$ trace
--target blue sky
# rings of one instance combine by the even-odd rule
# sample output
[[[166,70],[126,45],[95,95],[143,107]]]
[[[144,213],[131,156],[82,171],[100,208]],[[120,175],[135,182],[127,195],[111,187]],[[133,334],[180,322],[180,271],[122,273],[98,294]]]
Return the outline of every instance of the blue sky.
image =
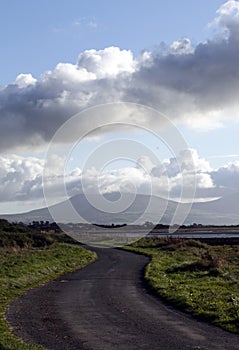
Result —
[[[19,73],[30,73],[37,78],[45,71],[54,68],[58,62],[76,62],[78,54],[87,49],[102,49],[109,46],[117,46],[123,49],[130,49],[137,55],[144,49],[152,50],[163,42],[168,44],[185,36],[190,38],[195,44],[206,39],[211,35],[207,24],[214,18],[216,11],[224,1],[220,0],[209,1],[205,0],[199,1],[185,0],[169,2],[160,0],[118,1],[104,0],[100,1],[58,0],[45,0],[37,1],[25,0],[19,1],[18,0],[1,1],[0,22],[1,64],[0,84],[4,85],[13,82]]]
[[[0,45],[1,50],[0,87],[0,212],[11,212],[35,208],[44,204],[43,198],[42,175],[45,168],[45,156],[54,134],[77,113],[93,107],[68,134],[64,134],[60,142],[60,149],[73,140],[76,133],[90,128],[95,132],[99,122],[127,124],[129,120],[149,129],[151,133],[131,133],[131,141],[135,140],[152,149],[157,149],[158,163],[149,158],[147,151],[134,161],[135,167],[129,166],[132,162],[127,160],[110,164],[103,168],[107,170],[100,180],[108,191],[118,190],[121,186],[126,192],[128,180],[132,180],[141,190],[148,186],[151,179],[157,195],[161,195],[163,187],[168,185],[168,191],[177,198],[180,176],[184,173],[188,188],[196,180],[196,196],[198,200],[205,200],[239,191],[239,105],[238,101],[239,79],[238,59],[239,55],[239,0],[203,0],[199,1],[185,0],[171,2],[159,0],[124,1],[30,0],[0,2]],[[121,129],[113,132],[109,127],[108,131],[97,131],[93,137],[86,138],[79,147],[80,156],[74,155],[66,181],[74,196],[75,190],[81,188],[83,175],[89,188],[94,190],[98,181],[95,169],[81,169],[88,154],[111,139],[130,138],[129,130]],[[186,150],[178,149],[178,154],[171,154],[162,143],[155,147],[157,141],[152,135],[160,131],[164,124],[162,120],[147,110],[143,116],[138,106],[133,110],[131,103],[144,105],[163,113],[181,133],[191,151],[191,156]],[[58,201],[58,182],[62,175],[62,165],[64,161],[57,150],[51,157],[50,176],[45,179],[48,187],[53,186]],[[116,103],[112,110],[104,109],[94,112],[94,105]],[[130,104],[119,108],[117,104],[123,101]],[[181,168],[181,173],[176,165],[177,161]],[[54,173],[55,182],[51,179]],[[192,179],[193,168],[195,173]]]

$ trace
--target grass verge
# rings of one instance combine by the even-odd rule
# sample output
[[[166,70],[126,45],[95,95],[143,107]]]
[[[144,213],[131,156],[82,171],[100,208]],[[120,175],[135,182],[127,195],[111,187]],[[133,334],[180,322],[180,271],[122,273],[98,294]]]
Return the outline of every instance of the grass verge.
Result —
[[[145,238],[125,248],[125,249],[139,253],[145,254],[151,257],[151,261],[146,268],[145,273],[145,277],[150,287],[163,299],[178,308],[224,329],[235,333],[239,333],[239,245],[209,245],[195,240],[179,239],[149,239]]]
[[[36,247],[20,248],[16,246],[0,249],[0,307],[0,350],[29,350],[44,349],[39,346],[26,344],[21,340],[15,337],[5,319],[5,313],[9,303],[20,296],[28,289],[35,287],[64,273],[69,272],[93,262],[96,258],[96,254],[79,247],[80,246],[54,242],[50,245],[45,247]]]

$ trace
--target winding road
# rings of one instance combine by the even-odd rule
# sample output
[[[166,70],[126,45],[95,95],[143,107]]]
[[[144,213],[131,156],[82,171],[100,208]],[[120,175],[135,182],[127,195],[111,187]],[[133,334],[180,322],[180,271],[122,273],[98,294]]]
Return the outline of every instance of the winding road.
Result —
[[[239,350],[239,337],[199,321],[164,304],[147,290],[143,280],[143,270],[148,261],[147,257],[116,249],[94,249],[97,253],[99,258],[96,262],[84,268],[65,275],[40,287],[28,291],[20,298],[11,304],[6,315],[8,321],[14,328],[14,333],[26,341],[43,345],[46,349],[57,350],[172,350],[207,350]]]

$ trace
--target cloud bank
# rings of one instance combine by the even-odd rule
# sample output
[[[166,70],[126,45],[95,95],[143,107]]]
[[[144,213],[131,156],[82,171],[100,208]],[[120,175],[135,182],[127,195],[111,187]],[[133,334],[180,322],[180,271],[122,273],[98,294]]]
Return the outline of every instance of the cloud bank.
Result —
[[[209,162],[199,156],[196,150],[192,149],[188,149],[180,152],[177,159],[173,157],[165,160],[159,164],[154,164],[153,161],[146,156],[142,156],[134,166],[129,166],[118,169],[107,170],[100,172],[93,167],[84,169],[76,168],[65,174],[64,179],[69,197],[82,193],[83,190],[94,195],[99,189],[101,193],[122,192],[126,193],[132,192],[132,186],[137,193],[146,194],[151,194],[175,200],[179,200],[182,183],[182,177],[184,177],[184,185],[191,188],[194,184],[193,182],[196,178],[196,200],[205,200],[212,198],[239,191],[239,162],[229,164],[216,170],[211,168]],[[0,157],[0,202],[41,200],[43,197],[43,189],[42,180],[44,165],[44,161],[34,157],[11,156]],[[59,157],[51,160],[52,172],[45,179],[45,186],[53,190],[56,200],[60,200],[63,198],[58,197],[60,185],[63,175],[57,172],[57,165],[61,160]]]

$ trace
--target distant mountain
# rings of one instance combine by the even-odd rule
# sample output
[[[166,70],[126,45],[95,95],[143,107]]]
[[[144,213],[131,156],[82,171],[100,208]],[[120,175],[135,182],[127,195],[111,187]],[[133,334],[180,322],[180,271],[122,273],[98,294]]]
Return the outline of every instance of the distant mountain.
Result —
[[[64,201],[49,208],[44,208],[31,211],[26,213],[5,215],[0,215],[0,217],[12,221],[21,221],[25,223],[33,221],[48,220],[49,222],[58,218],[58,222],[66,223],[71,222],[79,222],[79,218],[72,214],[72,210],[71,206],[79,213],[82,218],[91,223],[103,224],[122,223],[134,223],[145,211],[149,203],[151,203],[150,207],[151,211],[143,218],[141,223],[148,221],[153,221],[164,211],[167,206],[167,201],[160,198],[142,195],[138,195],[134,198],[131,194],[125,194],[125,203],[133,203],[126,209],[119,213],[108,213],[119,198],[119,193],[112,193],[104,195],[103,200],[101,196],[89,195],[89,201],[84,194],[80,194],[73,197],[68,201]],[[104,211],[96,208],[104,208],[104,199],[108,200],[108,208]],[[177,205],[172,203],[167,207],[171,210]],[[171,212],[166,214],[170,216]],[[53,212],[53,219],[51,215]]]
[[[224,214],[229,215],[227,214],[234,215],[239,215],[239,193],[235,193],[223,197],[217,200],[201,203],[195,203],[192,207],[196,210],[201,210],[208,211],[211,213],[217,213]]]
[[[40,209],[21,214],[0,215],[0,217],[12,221],[20,221],[28,223],[34,220],[38,221],[42,220],[55,221],[55,214],[53,218],[50,213],[57,213],[58,222],[66,223],[67,222],[77,222],[81,221],[76,216],[72,214],[71,206],[88,222],[107,225],[114,223],[118,224],[127,223],[133,223],[143,214],[150,202],[150,209],[146,216],[142,216],[142,223],[149,221],[156,223],[160,217],[160,223],[169,224],[177,207],[178,203],[173,201],[168,201],[158,197],[151,197],[144,195],[137,195],[131,205],[125,210],[118,214],[105,212],[97,208],[102,208],[104,204],[101,196],[89,195],[91,205],[83,193],[73,197],[68,201],[62,202],[53,206],[49,209],[45,208]],[[203,224],[222,225],[239,224],[239,192],[219,199],[214,201],[193,204],[190,212],[184,224],[200,223]],[[104,196],[107,200],[112,202],[112,208],[114,207],[113,203],[119,199],[119,193],[111,193]],[[128,204],[133,199],[131,194],[125,194],[125,200]],[[181,207],[184,211],[186,204],[180,204]]]
[[[239,223],[239,193],[234,193],[213,201],[200,203],[194,203],[191,210],[189,217],[191,221],[204,224],[225,225],[231,225],[229,224],[238,225]]]

